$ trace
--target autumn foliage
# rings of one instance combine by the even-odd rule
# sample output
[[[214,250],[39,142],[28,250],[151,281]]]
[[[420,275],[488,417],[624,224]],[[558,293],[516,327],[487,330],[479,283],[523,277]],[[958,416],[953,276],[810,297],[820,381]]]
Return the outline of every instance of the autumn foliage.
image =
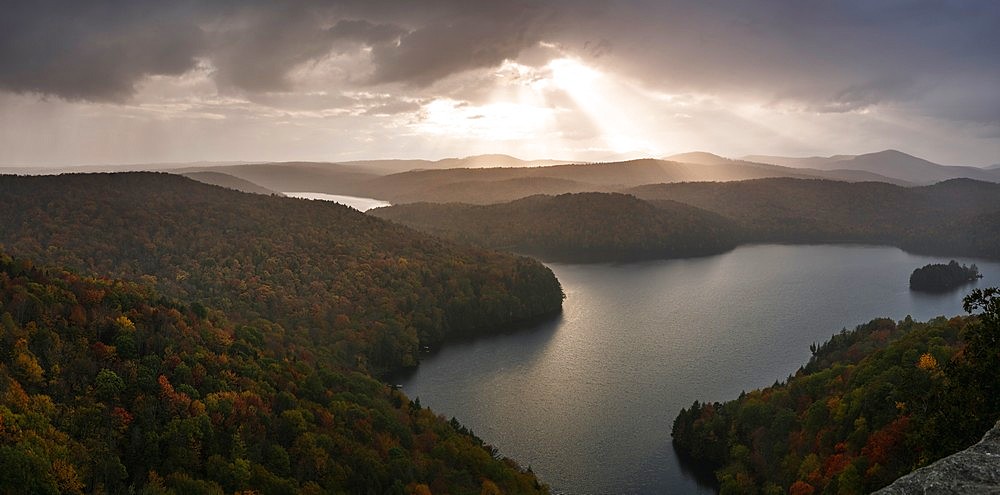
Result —
[[[219,311],[204,319],[192,305],[161,297],[149,287],[116,280],[88,278],[10,258],[0,251],[0,493],[76,494],[89,493],[200,494],[243,493],[477,493],[481,490],[506,493],[541,493],[547,490],[510,460],[504,459],[456,421],[445,421],[399,392],[363,374],[338,366],[307,360],[295,352],[273,354],[266,345],[280,331],[277,324],[261,319],[253,326],[232,323]]]
[[[673,425],[674,444],[693,457],[716,465],[722,493],[868,493],[921,466],[975,443],[1000,415],[1000,306],[995,289],[973,292],[966,300],[966,307],[974,316],[935,319],[925,323],[879,319],[833,336],[828,342],[814,347],[812,360],[784,383],[743,394],[739,399],[724,403],[696,403],[680,412]]]

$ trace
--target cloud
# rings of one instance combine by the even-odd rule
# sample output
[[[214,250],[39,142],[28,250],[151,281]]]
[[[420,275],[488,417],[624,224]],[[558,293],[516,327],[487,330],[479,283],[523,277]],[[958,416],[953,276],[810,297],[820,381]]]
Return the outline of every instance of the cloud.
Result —
[[[364,20],[353,19],[355,20],[340,20],[328,30],[332,39],[338,41],[350,41],[365,44],[370,46],[383,44],[395,41],[406,32],[403,28],[390,24],[377,24]]]
[[[475,2],[455,0],[401,1],[321,0],[279,1],[187,0],[164,2],[149,0],[37,1],[13,0],[0,17],[0,89],[98,101],[121,101],[133,94],[135,85],[150,75],[178,75],[190,70],[202,59],[215,68],[214,78],[222,90],[253,92],[296,91],[292,73],[302,67],[321,62],[336,52],[364,58],[369,67],[359,75],[355,66],[336,84],[359,86],[401,85],[411,94],[466,71],[492,68],[536,50],[543,42],[665,90],[742,94],[766,100],[789,100],[821,112],[849,111],[884,102],[920,98],[916,90],[933,90],[942,74],[1000,83],[994,47],[1000,45],[1000,8],[990,2],[950,2],[939,0],[900,2],[843,1],[810,5],[788,0],[722,3],[687,0],[566,0]]]
[[[198,93],[197,101],[244,101],[255,130],[269,120],[315,114],[317,127],[327,117],[369,121],[368,138],[379,134],[375,123],[402,120],[437,100],[457,101],[480,107],[499,102],[519,103],[533,81],[517,81],[516,73],[497,75],[507,67],[527,67],[544,79],[544,68],[554,58],[570,58],[654,95],[705,95],[734,110],[753,107],[771,115],[836,122],[892,115],[899,126],[929,127],[928,120],[944,122],[936,131],[994,136],[1000,125],[1000,67],[994,46],[1000,46],[1000,4],[943,0],[802,2],[797,0],[710,2],[696,0],[226,0],[6,0],[0,8],[0,94],[30,99],[65,100],[66,105],[44,105],[53,109],[73,108],[80,122],[84,107],[98,114],[118,106],[135,108],[185,100],[185,94]],[[573,108],[554,97],[538,106],[560,110],[550,115],[568,140],[595,132],[579,122]],[[686,114],[682,128],[710,136],[711,116],[684,108],[671,108],[669,115]],[[970,156],[997,154],[997,141],[969,142]],[[760,118],[756,115],[730,125],[733,133]],[[594,94],[587,98],[613,100],[617,95]],[[17,111],[31,113],[30,106],[18,104]],[[379,139],[396,139],[388,129]]]
[[[416,86],[426,86],[451,75],[472,69],[498,67],[504,60],[515,59],[523,51],[536,45],[543,40],[546,33],[545,27],[553,24],[550,11],[519,2],[510,2],[507,6],[517,5],[517,8],[500,9],[496,8],[437,21],[409,32],[399,38],[398,43],[380,44],[373,49],[372,58],[376,70],[370,82],[377,83],[400,82]]]
[[[205,52],[207,45],[205,34],[192,18],[182,2],[109,1],[77,2],[27,1],[16,0],[5,4],[0,13],[0,89],[21,93],[36,93],[72,99],[104,101],[120,101],[131,95],[137,82],[151,74],[180,75],[196,67],[198,56]]]

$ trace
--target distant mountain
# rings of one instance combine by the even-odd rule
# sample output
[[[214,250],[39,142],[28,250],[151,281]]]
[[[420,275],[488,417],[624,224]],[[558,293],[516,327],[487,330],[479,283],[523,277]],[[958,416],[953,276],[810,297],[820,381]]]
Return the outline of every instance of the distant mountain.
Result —
[[[858,155],[835,155],[828,157],[813,156],[809,157],[792,157],[765,155],[748,155],[741,158],[744,160],[755,162],[764,163],[797,168],[808,168],[823,169],[830,163],[844,160],[856,157]]]
[[[362,167],[328,163],[304,162],[290,162],[286,163],[275,163],[186,168],[170,170],[174,173],[185,174],[204,172],[220,173],[236,177],[273,191],[282,192],[296,191],[305,192],[317,192],[350,194],[353,187],[360,183],[379,177],[377,173]]]
[[[707,152],[696,151],[694,152],[682,153],[669,156],[664,158],[664,160],[671,161],[704,165],[719,165],[731,163],[734,161],[733,160]]]
[[[787,165],[747,159],[732,159],[705,152],[689,152],[670,156],[665,159],[678,162],[710,166],[729,166],[740,165],[768,171],[765,177],[795,177],[804,178],[809,177],[851,182],[864,182],[868,181],[893,183],[900,185],[913,185],[909,182],[862,170],[831,169],[827,170],[817,167]]]
[[[374,171],[386,173],[396,173],[414,170],[433,170],[457,168],[483,168],[506,167],[530,167],[547,166],[571,163],[571,161],[559,160],[523,160],[506,154],[488,154],[457,158],[447,158],[435,161],[427,160],[401,160],[397,159],[383,160],[370,160],[338,162],[343,165],[358,166]]]
[[[895,150],[886,150],[881,152],[858,155],[837,155],[829,157],[808,157],[802,158],[755,155],[744,157],[744,159],[785,166],[820,169],[830,171],[839,169],[865,171],[916,184],[930,184],[954,178],[968,178],[993,182],[1000,182],[1000,172],[976,167],[956,166],[945,166]]]
[[[383,176],[359,183],[349,191],[327,191],[382,199],[396,204],[415,202],[466,202],[484,204],[508,201],[536,194],[557,194],[588,191],[595,192],[613,192],[645,184],[704,181],[731,181],[774,177],[817,178],[850,181],[900,182],[864,171],[827,171],[799,169],[727,159],[708,154],[700,154],[690,158],[698,159],[701,164],[652,159],[645,159],[605,163],[574,164],[534,167],[472,169],[418,170]]]
[[[554,196],[532,196],[507,203],[487,205],[420,203],[388,207],[371,210],[370,214],[456,241],[534,255],[546,260],[580,262],[623,261],[642,259],[685,257],[719,253],[735,247],[739,239],[734,222],[702,209],[671,201],[661,202],[657,206],[628,195],[609,193],[580,193]]]
[[[206,171],[207,172],[189,172],[182,175],[203,183],[214,185],[249,193],[269,195],[282,193],[265,188],[247,180],[223,173]]]
[[[987,170],[1000,170],[1000,164],[997,164],[993,165],[986,167]]]
[[[35,175],[56,175],[66,173],[94,173],[148,171],[170,171],[183,168],[207,168],[252,163],[256,162],[238,161],[198,161],[194,162],[173,162],[95,165],[40,166],[12,166],[0,167],[0,174]]]

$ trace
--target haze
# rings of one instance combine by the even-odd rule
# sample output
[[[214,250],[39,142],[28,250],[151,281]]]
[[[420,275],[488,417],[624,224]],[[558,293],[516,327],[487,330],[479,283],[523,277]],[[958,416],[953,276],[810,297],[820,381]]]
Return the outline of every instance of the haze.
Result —
[[[184,1],[7,2],[0,17],[0,165],[17,166],[212,161],[337,161],[389,158],[438,158],[502,152],[529,158],[605,161],[705,150],[732,157],[754,154],[803,156],[864,153],[896,148],[941,164],[982,166],[1000,162],[1000,69],[994,48],[1000,45],[1000,10],[994,2],[870,2],[862,0],[806,4],[790,1],[744,2],[652,1],[370,2],[349,0],[341,2],[226,2]]]

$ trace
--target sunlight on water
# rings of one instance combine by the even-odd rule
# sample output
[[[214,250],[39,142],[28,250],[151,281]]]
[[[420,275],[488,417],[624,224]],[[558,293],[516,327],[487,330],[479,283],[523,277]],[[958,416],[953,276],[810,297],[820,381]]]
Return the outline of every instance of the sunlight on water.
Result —
[[[349,206],[363,212],[375,208],[392,205],[388,202],[376,199],[343,195],[309,192],[283,192],[282,194],[289,197],[304,199],[331,201]]]

